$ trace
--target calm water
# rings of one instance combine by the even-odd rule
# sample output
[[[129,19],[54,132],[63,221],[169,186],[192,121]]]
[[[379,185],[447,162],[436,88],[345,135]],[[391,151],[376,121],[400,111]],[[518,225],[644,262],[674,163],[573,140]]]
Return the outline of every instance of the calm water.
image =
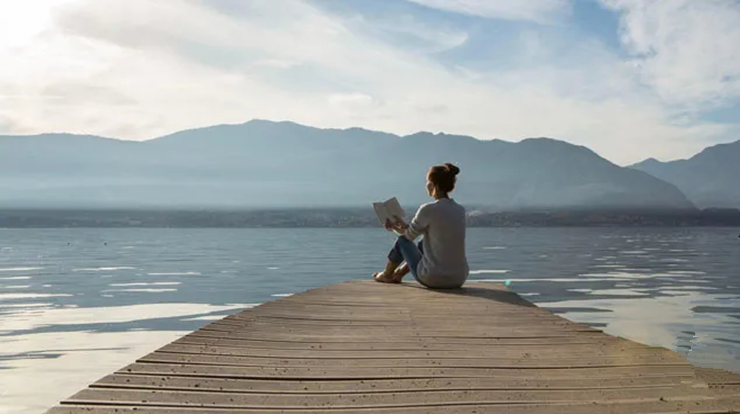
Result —
[[[247,307],[311,288],[342,281],[366,278],[381,267],[392,238],[384,230],[354,229],[92,229],[0,230],[0,413],[38,413],[110,372],[208,322]],[[470,229],[468,247],[473,280],[512,280],[511,288],[535,302],[576,321],[585,322],[611,333],[641,342],[674,349],[696,365],[740,371],[740,229]]]

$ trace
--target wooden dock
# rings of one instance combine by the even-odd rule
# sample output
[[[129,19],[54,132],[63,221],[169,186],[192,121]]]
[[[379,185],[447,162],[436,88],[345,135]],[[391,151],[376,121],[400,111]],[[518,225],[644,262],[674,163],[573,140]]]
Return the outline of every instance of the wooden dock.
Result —
[[[53,414],[154,413],[158,414],[249,413],[434,413],[587,414],[610,413],[740,413],[740,376],[723,371],[693,368],[675,352],[662,348],[644,346],[559,317],[510,292],[500,284],[472,284],[461,290],[431,291],[414,284],[388,285],[368,281],[332,285],[271,302],[217,321],[172,343],[101,380],[49,411]]]

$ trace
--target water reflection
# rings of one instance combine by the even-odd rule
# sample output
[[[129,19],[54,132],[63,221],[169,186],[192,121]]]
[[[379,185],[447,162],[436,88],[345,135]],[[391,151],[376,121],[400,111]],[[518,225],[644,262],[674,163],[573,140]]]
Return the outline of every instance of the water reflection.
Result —
[[[201,304],[179,304],[175,303],[149,304],[109,307],[84,307],[73,305],[35,304],[4,304],[0,306],[3,313],[0,325],[0,366],[3,370],[0,376],[0,389],[4,390],[0,402],[1,412],[35,413],[40,412],[95,380],[129,363],[137,357],[150,352],[211,320],[220,319],[238,309],[252,306],[247,304],[236,304],[220,306]],[[38,390],[49,390],[42,394]]]

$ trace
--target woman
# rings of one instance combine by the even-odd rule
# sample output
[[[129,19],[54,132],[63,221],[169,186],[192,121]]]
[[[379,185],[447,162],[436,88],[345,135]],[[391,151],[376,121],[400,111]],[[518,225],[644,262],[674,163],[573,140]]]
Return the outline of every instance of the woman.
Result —
[[[429,288],[441,289],[461,287],[466,280],[469,270],[465,252],[466,213],[464,208],[448,196],[455,188],[456,178],[460,171],[455,165],[447,164],[431,167],[427,175],[426,189],[428,193],[435,201],[422,205],[409,225],[401,221],[385,227],[400,235],[389,255],[385,270],[374,275],[376,281],[386,283],[400,283],[405,275],[410,272],[419,283]],[[413,241],[423,235],[422,241],[417,245]]]

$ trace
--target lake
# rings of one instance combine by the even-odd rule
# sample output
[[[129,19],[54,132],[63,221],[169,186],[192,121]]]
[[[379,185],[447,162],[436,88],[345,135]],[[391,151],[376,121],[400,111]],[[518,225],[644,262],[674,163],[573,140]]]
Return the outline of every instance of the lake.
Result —
[[[101,377],[183,335],[227,314],[290,294],[333,283],[367,278],[382,267],[393,237],[380,229],[0,229],[0,413],[39,413]],[[467,247],[471,270],[470,282],[511,280],[510,288],[534,302],[575,321],[587,323],[614,335],[675,350],[695,365],[740,371],[740,230],[729,228],[470,228]]]

